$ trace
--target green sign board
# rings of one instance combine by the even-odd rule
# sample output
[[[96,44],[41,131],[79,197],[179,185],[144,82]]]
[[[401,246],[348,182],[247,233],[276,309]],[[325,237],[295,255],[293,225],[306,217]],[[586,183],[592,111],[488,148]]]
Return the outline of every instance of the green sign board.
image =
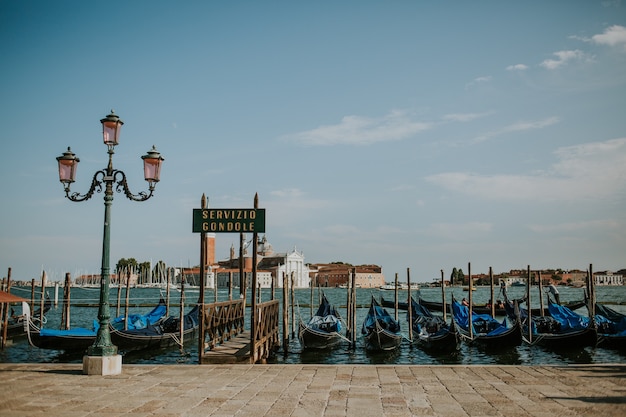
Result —
[[[265,209],[193,209],[193,232],[197,233],[265,233]]]

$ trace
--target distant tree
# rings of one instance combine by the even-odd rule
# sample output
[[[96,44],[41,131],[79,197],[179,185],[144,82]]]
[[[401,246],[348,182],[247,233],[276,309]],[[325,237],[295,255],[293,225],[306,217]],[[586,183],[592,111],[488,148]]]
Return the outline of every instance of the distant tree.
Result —
[[[352,266],[352,264],[340,261],[336,261],[329,263],[332,265],[339,265]]]
[[[137,268],[138,264],[137,260],[135,258],[131,258],[125,259],[127,258],[122,258],[117,262],[116,267],[116,269],[118,273],[124,270],[129,267],[133,268]]]
[[[458,278],[458,272],[456,268],[457,267],[454,267],[451,273],[450,278],[450,285],[453,285],[457,282]]]
[[[479,286],[486,285],[490,285],[490,280],[488,278],[484,278],[480,277],[482,278],[478,278],[476,282],[476,285],[481,285]]]
[[[149,282],[149,278],[151,273],[151,263],[147,261],[143,262],[138,265],[138,282],[142,284],[145,284]]]
[[[464,284],[465,282],[465,276],[462,270],[463,269],[459,269],[458,271],[457,278],[457,282],[461,284]]]

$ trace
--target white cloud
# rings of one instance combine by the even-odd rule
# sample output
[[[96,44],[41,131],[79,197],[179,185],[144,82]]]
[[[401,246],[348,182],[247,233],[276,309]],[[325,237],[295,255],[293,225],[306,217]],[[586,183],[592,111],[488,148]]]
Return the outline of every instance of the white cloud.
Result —
[[[559,148],[554,153],[558,160],[548,171],[539,174],[523,175],[505,175],[499,174],[485,175],[463,172],[450,172],[428,176],[426,180],[450,190],[468,194],[478,198],[485,198],[497,200],[571,201],[606,198],[623,194],[626,188],[626,137],[602,142],[596,142]]]
[[[592,36],[591,40],[596,44],[613,46],[619,45],[623,45],[626,51],[626,27],[618,25],[614,25],[609,27],[601,34],[597,34]]]
[[[558,58],[556,59],[548,59],[543,61],[540,65],[546,68],[546,69],[553,70],[558,68],[573,60],[579,60],[583,59],[585,55],[582,51],[578,50],[565,50],[552,53]]]
[[[548,118],[536,121],[522,121],[514,123],[497,130],[491,131],[474,139],[474,142],[481,142],[497,136],[512,132],[516,132],[537,129],[539,129],[550,126],[559,122],[559,118],[554,116]]]
[[[394,110],[381,118],[371,118],[359,116],[344,116],[339,124],[322,126],[311,130],[284,136],[283,140],[314,146],[325,146],[345,144],[350,145],[368,145],[374,143],[401,140],[431,128],[431,124],[413,120],[409,111],[405,110]]]
[[[529,68],[527,67],[529,66],[522,64],[514,64],[516,65],[511,65],[505,68],[508,70],[511,71],[523,71]]]
[[[443,115],[443,119],[447,121],[468,122],[492,114],[492,112],[486,112],[482,113],[462,113]]]
[[[270,194],[271,195],[275,197],[284,198],[296,198],[301,197],[304,193],[299,189],[295,188],[292,188],[288,189],[284,189],[271,191]]]
[[[466,84],[465,88],[467,89],[473,86],[474,85],[488,82],[492,80],[492,76],[482,76],[474,79],[470,82]]]

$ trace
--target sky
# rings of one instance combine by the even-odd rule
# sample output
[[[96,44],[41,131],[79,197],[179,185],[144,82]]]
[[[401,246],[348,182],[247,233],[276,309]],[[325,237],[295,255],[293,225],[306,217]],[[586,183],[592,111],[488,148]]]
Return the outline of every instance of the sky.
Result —
[[[81,159],[72,192],[86,193],[95,172],[106,167],[107,157],[99,120],[113,109],[125,123],[113,160],[114,168],[125,171],[132,192],[146,191],[141,158],[154,144],[165,160],[153,198],[136,203],[116,192],[111,211],[111,267],[122,257],[180,266],[199,265],[200,235],[192,232],[192,213],[205,193],[211,208],[250,208],[258,192],[260,208],[266,208],[266,237],[276,252],[302,251],[306,263],[339,262],[381,265],[386,278],[424,282],[450,275],[453,268],[479,273],[546,268],[612,270],[626,269],[626,4],[621,1],[367,1],[113,1],[106,2],[0,0],[0,147],[0,193],[3,197],[0,220],[0,275],[17,280],[40,279],[44,270],[50,280],[100,271],[104,209],[102,193],[81,204],[65,198],[55,159],[69,147]],[[239,234],[216,235],[216,258],[227,259],[232,245],[238,248]]]

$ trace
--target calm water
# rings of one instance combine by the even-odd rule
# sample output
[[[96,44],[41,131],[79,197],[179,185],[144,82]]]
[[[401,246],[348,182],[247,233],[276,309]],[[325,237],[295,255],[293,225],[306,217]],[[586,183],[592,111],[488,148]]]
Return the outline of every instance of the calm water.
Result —
[[[463,344],[460,353],[433,356],[412,345],[405,339],[400,349],[390,353],[374,354],[365,351],[359,338],[355,350],[343,345],[330,351],[314,352],[303,352],[296,338],[290,338],[290,345],[286,355],[281,348],[271,362],[277,363],[366,364],[507,364],[528,365],[549,364],[553,365],[603,363],[626,363],[626,353],[600,348],[589,348],[555,352],[545,350],[539,347],[522,346],[494,353],[482,351],[479,347]],[[0,362],[26,362],[33,363],[66,362],[81,363],[83,354],[71,355],[57,351],[40,349],[30,346],[26,339],[10,345],[0,352]],[[123,353],[123,363],[162,364],[197,364],[197,340],[185,346],[183,350],[176,348],[164,351],[136,352]],[[165,291],[156,289],[130,289],[131,313],[145,313],[151,309],[150,305],[158,302],[159,294]],[[626,313],[626,287],[597,287],[597,301],[609,304],[613,309]],[[357,326],[361,325],[372,295],[379,299],[381,295],[386,299],[393,300],[394,291],[359,289],[357,293]],[[90,327],[97,314],[97,308],[72,306],[71,313],[72,327]],[[72,288],[71,301],[75,303],[97,305],[99,296],[99,288]],[[309,319],[311,312],[311,291],[307,289],[296,290],[296,319],[301,315],[304,320]],[[331,288],[324,291],[326,295],[346,318],[346,289]],[[63,291],[59,288],[59,306],[48,313],[46,327],[58,329],[61,319],[61,300]],[[559,288],[562,303],[583,299],[583,289]],[[441,290],[436,288],[421,289],[421,298],[434,301],[441,301]],[[490,288],[479,286],[473,296],[476,303],[484,303],[490,298]],[[180,293],[172,290],[170,314],[179,315]],[[117,289],[110,289],[111,316],[115,316],[117,311]],[[451,291],[458,300],[468,295],[461,288],[446,289],[446,297],[449,302]],[[197,290],[186,291],[186,311],[191,303],[197,300],[198,294]],[[525,287],[514,287],[509,289],[509,296],[513,298],[523,297]],[[12,293],[30,299],[30,288],[12,288]],[[406,313],[401,311],[398,316],[403,326],[404,333],[408,338],[408,328],[406,322]],[[219,290],[218,301],[228,300],[228,292]],[[262,290],[262,301],[270,300],[270,290]],[[212,291],[208,290],[206,296],[207,302],[213,302],[215,297]],[[399,300],[407,300],[407,291],[399,291]],[[318,293],[316,289],[313,298],[314,311],[318,303]],[[531,297],[538,304],[538,291],[534,288]],[[282,299],[282,288],[275,292],[277,299]],[[54,288],[48,288],[48,293],[54,300]],[[587,315],[585,308],[576,311],[580,314]],[[123,289],[121,299],[124,304],[125,294]],[[125,314],[123,305],[119,314]],[[388,309],[391,315],[394,309]]]

